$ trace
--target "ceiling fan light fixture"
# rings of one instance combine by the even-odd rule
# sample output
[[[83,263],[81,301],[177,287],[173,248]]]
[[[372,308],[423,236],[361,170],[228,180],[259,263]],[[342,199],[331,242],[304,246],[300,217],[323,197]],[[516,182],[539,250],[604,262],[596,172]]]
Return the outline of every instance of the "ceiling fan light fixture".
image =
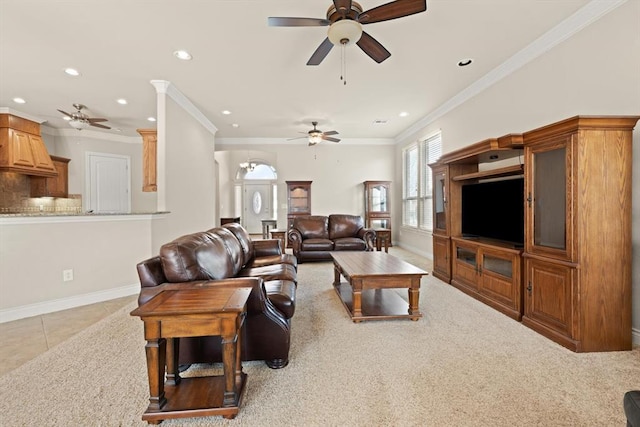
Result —
[[[349,46],[358,42],[363,34],[362,26],[359,22],[349,19],[345,19],[334,22],[328,29],[328,37],[332,44],[337,46],[342,45]]]
[[[322,134],[323,133],[315,131],[317,132],[310,132],[309,135],[308,140],[310,144],[316,144],[321,142],[322,140]]]
[[[70,126],[78,130],[82,130],[88,128],[90,125],[89,121],[82,119],[74,118],[76,119],[71,119],[69,122]]]

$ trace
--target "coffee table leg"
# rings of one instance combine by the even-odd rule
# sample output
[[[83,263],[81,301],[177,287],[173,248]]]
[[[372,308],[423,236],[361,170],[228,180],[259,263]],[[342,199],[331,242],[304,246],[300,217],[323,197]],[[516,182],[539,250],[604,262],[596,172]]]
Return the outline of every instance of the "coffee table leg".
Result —
[[[335,263],[334,265],[334,279],[333,286],[335,286],[336,287],[340,285],[340,279],[341,273],[339,268]]]
[[[415,279],[415,277],[412,281],[411,286],[408,291],[409,301],[409,315],[421,315],[419,308],[420,278]],[[420,317],[412,317],[411,320],[417,321]]]
[[[362,280],[351,280],[352,290],[352,319],[355,323],[362,321],[355,318],[362,317],[362,312],[361,308],[362,300]]]

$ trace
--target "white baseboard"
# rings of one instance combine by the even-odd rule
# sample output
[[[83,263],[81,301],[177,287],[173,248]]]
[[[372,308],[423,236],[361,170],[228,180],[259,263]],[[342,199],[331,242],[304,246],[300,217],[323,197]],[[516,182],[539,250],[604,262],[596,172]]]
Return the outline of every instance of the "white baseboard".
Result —
[[[632,328],[632,344],[635,346],[640,346],[640,329],[634,328]]]
[[[140,284],[136,284],[80,295],[32,304],[8,309],[0,310],[0,323],[3,323],[24,318],[35,316],[58,311],[118,298],[138,294],[140,291]]]

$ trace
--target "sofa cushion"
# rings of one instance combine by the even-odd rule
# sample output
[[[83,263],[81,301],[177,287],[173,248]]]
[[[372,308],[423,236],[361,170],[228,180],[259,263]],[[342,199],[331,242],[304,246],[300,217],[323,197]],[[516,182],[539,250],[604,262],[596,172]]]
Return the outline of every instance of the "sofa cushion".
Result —
[[[254,257],[254,250],[252,242],[249,234],[246,229],[237,223],[227,223],[222,226],[227,229],[233,233],[242,247],[243,255],[243,259],[242,266],[244,266],[251,261]]]
[[[244,265],[244,255],[241,243],[231,231],[226,228],[214,228],[208,232],[218,237],[223,241],[227,249],[228,257],[230,257],[232,262],[232,271],[231,276],[235,276],[240,271]]]
[[[293,228],[299,230],[303,237],[303,239],[329,239],[328,226],[328,217],[324,216],[299,216],[294,219]]]
[[[357,237],[359,232],[364,226],[364,222],[362,217],[357,215],[334,214],[328,216],[328,222],[329,238],[333,240],[346,237]]]
[[[328,239],[313,238],[307,239],[302,241],[301,248],[302,251],[329,251],[333,250],[334,245],[332,241]]]
[[[206,258],[220,258],[223,264],[228,261],[227,250],[222,240],[213,238],[212,235],[206,232],[199,232],[180,237],[164,245],[160,249],[160,258],[164,274],[168,282],[184,282],[210,279],[213,275],[217,276],[224,275],[228,268],[228,265],[208,265],[210,272],[202,269],[197,258],[197,250],[200,248],[208,247],[209,254]]]
[[[334,240],[334,251],[363,251],[367,248],[364,240],[356,237],[344,237],[346,238],[341,238]]]
[[[289,264],[279,264],[275,265],[271,265],[259,267],[246,267],[238,272],[237,277],[261,277],[264,281],[277,280],[288,280],[297,283],[297,273],[295,268]]]

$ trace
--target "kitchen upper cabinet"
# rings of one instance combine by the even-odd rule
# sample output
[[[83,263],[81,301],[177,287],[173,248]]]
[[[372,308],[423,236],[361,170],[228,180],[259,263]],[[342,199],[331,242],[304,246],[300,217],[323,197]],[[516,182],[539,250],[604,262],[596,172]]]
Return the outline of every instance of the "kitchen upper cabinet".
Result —
[[[8,114],[0,114],[0,170],[39,176],[56,176],[57,172],[49,155],[43,140],[40,135],[40,124],[15,116]]]
[[[153,192],[157,191],[157,129],[137,129],[137,132],[143,137],[143,185],[142,192]]]
[[[30,192],[31,197],[51,197],[68,198],[68,164],[70,159],[55,156],[51,156],[51,159],[58,174],[56,177],[31,177],[30,182]]]

